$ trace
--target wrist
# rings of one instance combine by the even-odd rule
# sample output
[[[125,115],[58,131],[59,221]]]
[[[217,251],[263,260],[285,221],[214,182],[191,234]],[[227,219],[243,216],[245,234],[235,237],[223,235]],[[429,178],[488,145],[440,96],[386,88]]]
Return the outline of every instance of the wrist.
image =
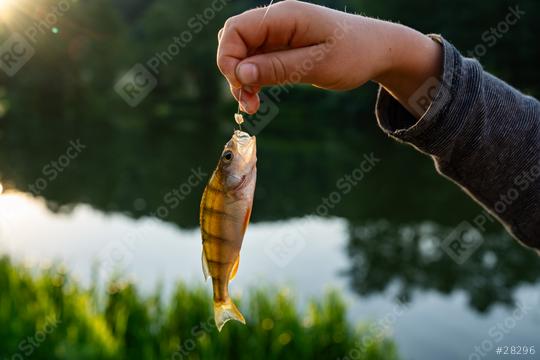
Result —
[[[410,28],[400,25],[387,23],[388,26],[386,30],[387,34],[386,51],[383,51],[383,56],[388,58],[385,62],[381,62],[384,66],[379,73],[373,80],[377,82],[382,86],[418,119],[422,114],[415,113],[409,106],[408,101],[413,94],[429,79],[433,77],[437,78],[441,76],[443,51],[441,45],[434,41],[429,37]]]
[[[372,26],[373,34],[371,37],[374,41],[373,49],[376,59],[373,70],[371,79],[379,83],[384,82],[396,77],[396,73],[402,66],[402,61],[401,57],[398,53],[402,52],[403,28],[407,29],[406,27],[386,21],[371,19],[373,22]]]

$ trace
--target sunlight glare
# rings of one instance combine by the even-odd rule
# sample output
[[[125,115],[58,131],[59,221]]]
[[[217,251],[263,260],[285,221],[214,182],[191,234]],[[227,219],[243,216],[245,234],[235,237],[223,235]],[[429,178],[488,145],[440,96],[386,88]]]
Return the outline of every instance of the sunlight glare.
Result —
[[[13,4],[14,4],[16,0],[0,0],[0,19],[4,19],[7,18],[8,12]]]

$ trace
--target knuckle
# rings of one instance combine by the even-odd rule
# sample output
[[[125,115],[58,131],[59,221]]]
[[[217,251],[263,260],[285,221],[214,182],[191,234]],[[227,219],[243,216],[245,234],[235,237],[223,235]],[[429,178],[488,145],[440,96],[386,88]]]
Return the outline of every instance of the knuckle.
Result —
[[[288,13],[298,8],[299,3],[295,0],[286,0],[279,2],[272,5],[281,10]]]
[[[229,18],[225,21],[224,28],[228,30],[235,27],[238,24],[240,15],[236,15]]]
[[[224,57],[223,56],[219,56],[217,59],[217,65],[220,71],[225,75],[229,74],[230,72],[229,66],[230,62]]]
[[[216,61],[216,63],[219,69],[223,72],[223,68],[225,64],[224,64],[225,62],[223,56],[218,55]]]
[[[216,60],[218,68],[222,71],[226,70],[230,63],[226,55],[218,52],[217,58]]]

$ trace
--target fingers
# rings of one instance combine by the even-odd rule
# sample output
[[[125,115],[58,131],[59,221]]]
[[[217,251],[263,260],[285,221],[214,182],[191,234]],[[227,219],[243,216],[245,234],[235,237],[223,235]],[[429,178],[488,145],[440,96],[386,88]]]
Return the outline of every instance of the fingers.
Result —
[[[323,45],[315,45],[309,47],[280,51],[264,54],[255,55],[239,62],[236,68],[235,77],[241,84],[255,86],[262,86],[293,83],[303,83],[318,84],[323,80],[324,72],[321,68],[321,64],[324,64],[325,54]]]
[[[311,47],[281,51],[265,54],[256,55],[239,62],[235,72],[236,78],[242,86],[239,89],[231,85],[231,90],[236,99],[240,102],[242,107],[245,112],[250,113],[257,111],[259,103],[258,97],[256,96],[261,86],[284,84],[305,83],[319,85],[324,83],[327,71],[323,70],[320,64],[324,64],[324,52],[322,46],[317,45]]]
[[[258,93],[261,86],[289,83],[310,83],[319,86],[329,82],[331,65],[325,58],[330,53],[321,49],[336,29],[336,19],[341,18],[342,13],[316,5],[297,1],[287,0],[267,7],[250,10],[228,19],[218,34],[217,66],[230,84],[232,94],[240,103],[243,111],[252,114],[258,110],[260,103]],[[325,60],[326,67],[321,60]]]
[[[261,89],[257,87],[250,89],[251,91],[245,90],[247,89],[234,88],[231,86],[230,90],[234,97],[240,104],[241,111],[245,112],[249,114],[253,114],[257,112],[259,108],[260,104],[260,99],[258,93]]]
[[[239,88],[241,84],[236,75],[236,68],[239,62],[258,51],[268,51],[272,49],[298,48],[319,43],[324,38],[323,29],[327,30],[327,26],[318,23],[316,27],[312,26],[317,20],[317,16],[322,10],[319,6],[293,1],[283,1],[269,7],[250,10],[227,20],[223,29],[218,35],[219,41],[217,56],[217,63],[220,70],[234,88]]]

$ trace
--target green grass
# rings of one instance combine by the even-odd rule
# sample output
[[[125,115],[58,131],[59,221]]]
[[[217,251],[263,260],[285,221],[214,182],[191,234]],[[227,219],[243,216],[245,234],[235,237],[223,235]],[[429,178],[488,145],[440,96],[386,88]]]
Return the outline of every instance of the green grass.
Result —
[[[339,293],[330,293],[320,301],[311,301],[304,314],[298,311],[292,299],[285,292],[266,290],[252,290],[248,296],[235,300],[246,317],[247,327],[235,322],[228,323],[220,334],[214,326],[210,293],[202,287],[190,287],[181,283],[177,285],[171,299],[164,301],[159,292],[151,296],[141,296],[134,285],[129,283],[111,282],[106,291],[98,291],[96,287],[84,289],[58,267],[34,273],[4,257],[0,259],[0,360],[41,359],[309,359],[397,359],[395,347],[390,340],[370,337],[366,332],[354,328],[346,321],[346,309]]]

